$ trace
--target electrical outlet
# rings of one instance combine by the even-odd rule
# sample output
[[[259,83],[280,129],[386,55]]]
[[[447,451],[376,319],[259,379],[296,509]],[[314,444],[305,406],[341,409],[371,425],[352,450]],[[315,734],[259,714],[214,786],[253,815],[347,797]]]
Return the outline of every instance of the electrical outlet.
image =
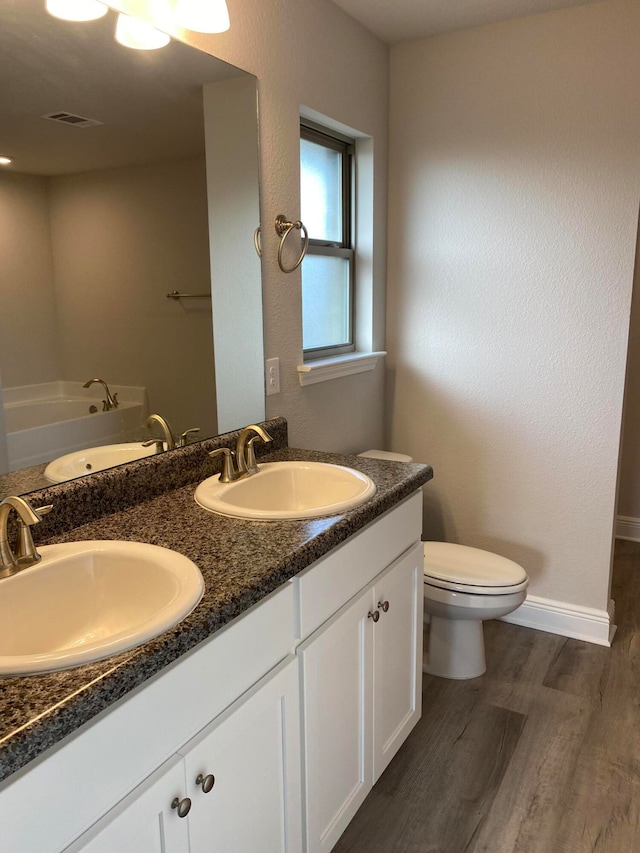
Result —
[[[266,359],[266,395],[269,396],[277,394],[280,392],[280,381],[279,358]]]

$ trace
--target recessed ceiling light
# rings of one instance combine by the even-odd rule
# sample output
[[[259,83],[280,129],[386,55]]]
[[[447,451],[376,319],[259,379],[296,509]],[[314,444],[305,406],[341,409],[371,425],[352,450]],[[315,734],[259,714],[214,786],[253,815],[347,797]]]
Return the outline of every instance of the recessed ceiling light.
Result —
[[[193,31],[207,33],[219,33],[230,29],[230,23],[228,10],[225,0],[183,0],[177,0],[175,8],[175,20],[181,27]]]
[[[108,10],[107,6],[97,0],[46,0],[46,8],[49,13],[54,16],[65,20],[78,21],[86,21],[95,20],[100,18],[107,14]]]
[[[9,165],[13,162],[13,158],[5,155],[0,155],[0,166],[5,166]]]
[[[151,50],[163,47],[169,43],[170,37],[166,34],[156,29],[151,25],[141,20],[120,12],[117,22],[115,38],[121,45],[131,48],[141,50]]]

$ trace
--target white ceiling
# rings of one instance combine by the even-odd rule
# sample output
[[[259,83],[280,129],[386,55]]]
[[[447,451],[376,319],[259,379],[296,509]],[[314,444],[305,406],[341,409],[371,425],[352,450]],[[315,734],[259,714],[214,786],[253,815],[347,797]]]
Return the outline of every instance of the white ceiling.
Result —
[[[16,158],[8,171],[44,175],[62,174],[194,156],[204,151],[202,84],[237,76],[244,73],[212,56],[173,40],[167,47],[156,51],[138,51],[124,48],[114,41],[115,12],[97,21],[80,24],[54,18],[45,12],[44,0],[0,0],[0,153]],[[104,123],[96,127],[82,128],[45,120],[41,116],[57,112],[68,112]]]
[[[464,29],[568,7],[582,5],[595,0],[332,0],[339,6],[384,41],[390,44],[422,38],[456,30]]]

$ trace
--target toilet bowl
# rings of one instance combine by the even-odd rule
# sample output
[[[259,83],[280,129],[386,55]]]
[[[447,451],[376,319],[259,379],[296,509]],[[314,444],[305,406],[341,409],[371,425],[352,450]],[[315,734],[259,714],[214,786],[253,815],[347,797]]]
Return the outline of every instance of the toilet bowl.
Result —
[[[423,546],[424,558],[424,611],[430,617],[429,634],[429,647],[423,663],[423,672],[450,679],[468,679],[482,675],[486,670],[483,629],[482,621],[504,616],[512,612],[526,600],[528,577],[523,568],[509,559],[477,548],[445,542],[424,542]],[[406,462],[412,461],[411,457],[385,451],[368,450],[360,456]]]
[[[424,609],[430,615],[429,648],[422,667],[425,673],[453,679],[467,679],[482,675],[486,670],[482,621],[504,616],[513,611],[524,602],[529,579],[522,567],[508,559],[477,548],[445,542],[424,542],[423,546],[424,558]]]

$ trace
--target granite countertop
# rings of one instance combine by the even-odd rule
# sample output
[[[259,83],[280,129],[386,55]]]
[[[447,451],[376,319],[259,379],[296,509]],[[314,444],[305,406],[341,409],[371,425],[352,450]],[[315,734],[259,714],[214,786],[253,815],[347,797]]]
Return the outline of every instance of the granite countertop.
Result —
[[[372,459],[283,448],[262,457],[262,461],[301,460],[332,462],[351,466],[368,474],[377,485],[376,495],[364,504],[340,515],[302,521],[258,522],[223,517],[204,510],[193,499],[196,481],[47,538],[47,543],[95,539],[121,539],[143,541],[173,549],[192,559],[199,566],[205,581],[205,594],[196,609],[176,626],[138,648],[97,663],[48,674],[0,679],[0,780],[5,779],[212,634],[427,482],[434,475],[429,465],[386,462]]]

